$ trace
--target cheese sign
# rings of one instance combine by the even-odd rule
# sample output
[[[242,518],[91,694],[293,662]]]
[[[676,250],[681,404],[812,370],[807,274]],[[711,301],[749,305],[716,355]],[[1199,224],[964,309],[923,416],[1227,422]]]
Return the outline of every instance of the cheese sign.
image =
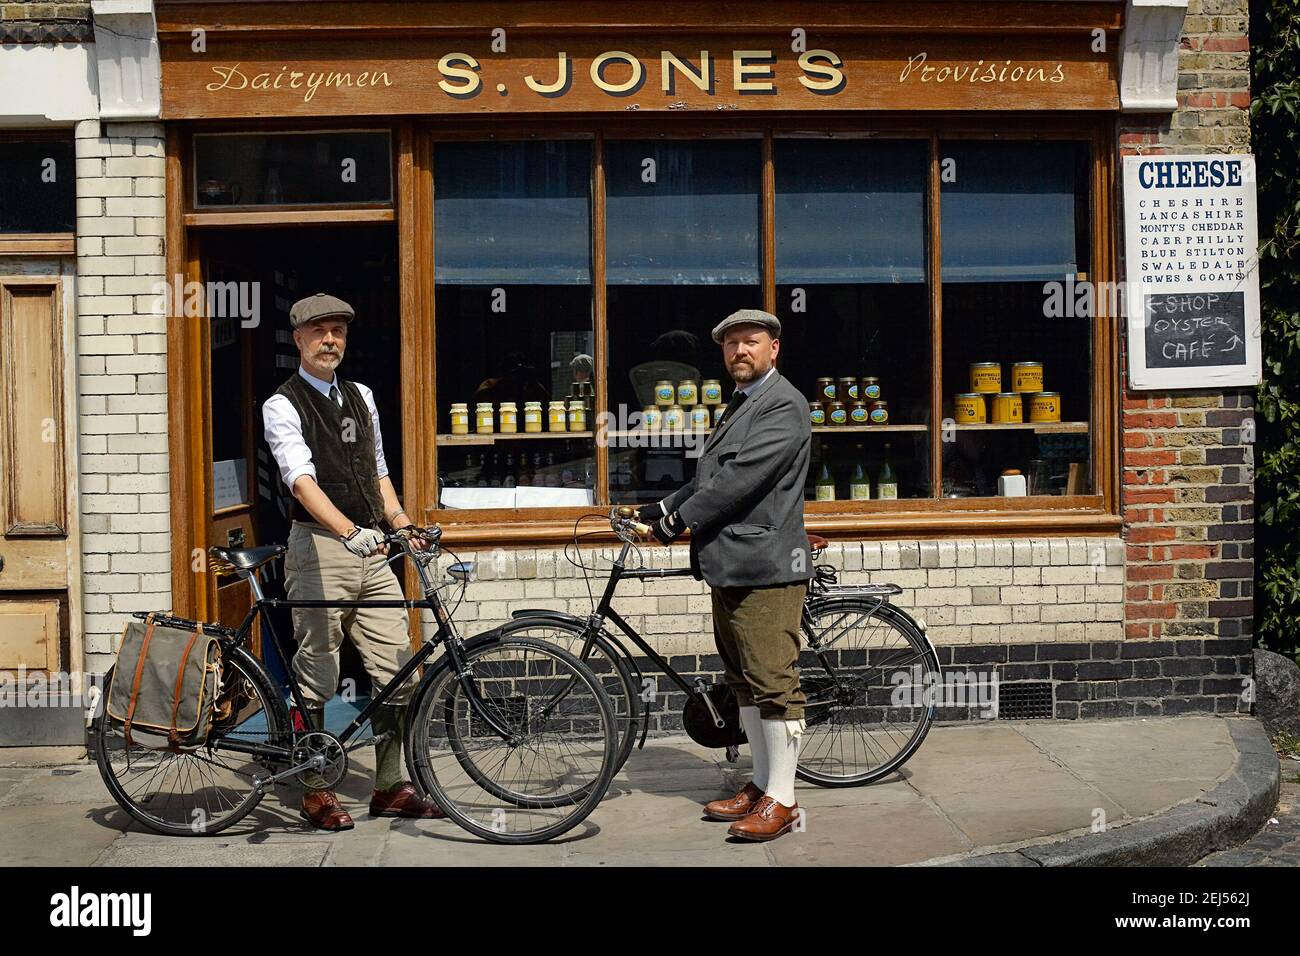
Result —
[[[1259,384],[1261,373],[1260,320],[1254,156],[1245,155],[1191,155],[1129,156],[1124,159],[1125,255],[1130,384],[1135,389],[1247,386]]]

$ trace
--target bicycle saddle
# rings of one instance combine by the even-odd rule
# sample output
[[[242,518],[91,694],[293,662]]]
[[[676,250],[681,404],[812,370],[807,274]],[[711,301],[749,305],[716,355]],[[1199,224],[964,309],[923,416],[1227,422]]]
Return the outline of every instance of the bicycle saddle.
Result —
[[[287,548],[284,544],[275,544],[243,549],[213,547],[208,550],[214,560],[227,562],[236,569],[242,571],[251,571],[273,560],[286,552]]]
[[[823,551],[828,547],[829,543],[827,538],[810,533],[807,535],[810,549],[815,552]]]

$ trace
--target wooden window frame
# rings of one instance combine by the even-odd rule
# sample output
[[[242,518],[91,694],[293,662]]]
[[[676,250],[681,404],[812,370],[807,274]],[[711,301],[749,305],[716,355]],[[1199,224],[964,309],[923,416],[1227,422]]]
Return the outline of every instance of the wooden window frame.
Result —
[[[33,232],[29,233],[0,233],[0,256],[33,256],[46,257],[71,256],[76,254],[75,232]],[[7,141],[65,141],[71,138],[73,143],[74,167],[76,158],[75,141],[75,132],[71,127],[52,130],[18,129],[5,131]],[[75,190],[75,168],[73,172]]]
[[[670,117],[573,114],[548,121],[487,115],[392,122],[394,202],[376,208],[313,206],[307,209],[203,211],[191,208],[189,147],[194,132],[377,129],[387,124],[351,116],[331,122],[253,120],[168,124],[167,181],[167,274],[201,279],[196,244],[186,240],[207,228],[397,221],[401,309],[401,377],[410,400],[403,403],[403,497],[415,520],[443,524],[446,543],[467,548],[555,545],[571,540],[574,519],[608,505],[608,449],[596,443],[596,505],[578,508],[437,510],[436,321],[434,295],[433,153],[439,142],[587,139],[592,142],[592,308],[595,349],[597,414],[607,411],[607,328],[605,273],[605,143],[613,139],[691,139],[760,138],[762,151],[760,263],[765,307],[775,309],[774,138],[792,136],[929,140],[931,157],[927,247],[933,370],[942,366],[942,327],[938,142],[951,139],[1086,141],[1090,143],[1091,277],[1097,282],[1116,281],[1115,119],[1110,113],[1059,115],[1008,113],[926,115],[924,121],[887,114],[827,112],[823,114],[778,113],[756,117],[728,117],[724,126],[686,114]],[[976,536],[1113,534],[1119,532],[1118,330],[1102,296],[1092,329],[1091,478],[1096,494],[1044,499],[940,498],[941,438],[932,410],[942,408],[942,383],[932,374],[931,481],[933,497],[892,501],[806,503],[808,529],[840,538],[932,538]],[[212,496],[205,470],[211,443],[198,417],[208,385],[200,323],[181,323],[168,338],[176,605],[201,614],[202,576],[191,571],[190,550],[205,545]]]

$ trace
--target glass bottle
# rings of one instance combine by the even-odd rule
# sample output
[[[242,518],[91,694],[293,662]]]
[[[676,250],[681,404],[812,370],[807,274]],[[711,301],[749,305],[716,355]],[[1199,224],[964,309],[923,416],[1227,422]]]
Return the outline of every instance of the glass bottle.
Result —
[[[876,498],[881,499],[897,499],[898,495],[897,477],[890,461],[890,445],[885,443],[884,454],[878,476]]]
[[[827,464],[822,461],[816,482],[816,501],[835,501],[835,482]]]
[[[870,484],[863,464],[864,460],[863,446],[858,444],[855,448],[855,461],[850,480],[849,494],[850,500],[870,500]]]

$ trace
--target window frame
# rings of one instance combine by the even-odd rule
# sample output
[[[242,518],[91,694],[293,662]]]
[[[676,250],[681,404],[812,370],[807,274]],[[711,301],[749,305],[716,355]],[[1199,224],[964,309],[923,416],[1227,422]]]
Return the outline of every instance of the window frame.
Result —
[[[75,232],[24,232],[0,233],[0,256],[71,256],[76,254]],[[64,141],[72,143],[74,166],[76,162],[75,130],[70,127],[51,129],[29,129],[17,128],[5,131],[7,142],[37,142]],[[73,177],[73,187],[75,192],[76,181],[74,168]]]

